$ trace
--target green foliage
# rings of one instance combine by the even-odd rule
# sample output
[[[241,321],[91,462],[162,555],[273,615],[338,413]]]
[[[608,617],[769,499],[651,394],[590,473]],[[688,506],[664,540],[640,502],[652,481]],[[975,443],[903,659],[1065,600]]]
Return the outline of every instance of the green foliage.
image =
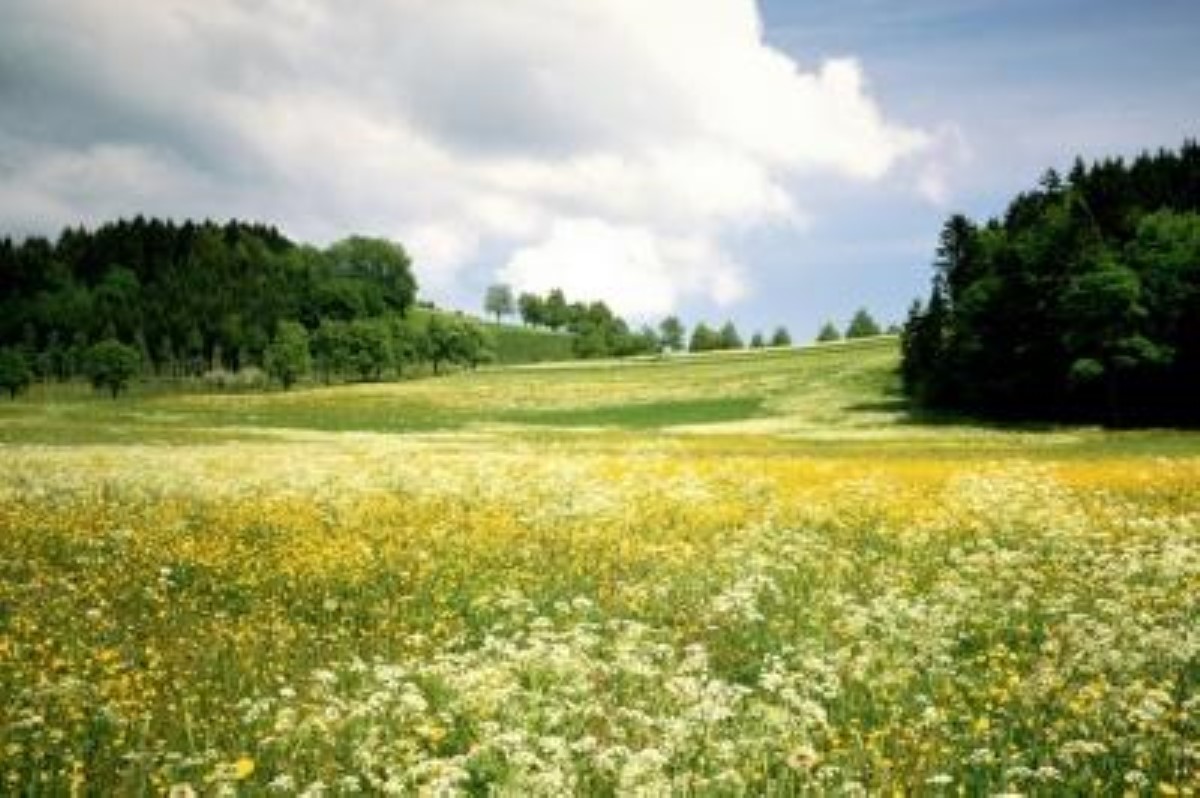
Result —
[[[473,368],[493,357],[493,341],[481,325],[463,317],[440,314],[434,314],[429,317],[425,331],[427,338],[427,353],[435,374],[440,373],[448,365],[464,365]]]
[[[127,388],[129,383],[138,373],[141,366],[141,359],[138,350],[113,339],[107,339],[92,346],[86,353],[86,370],[93,387],[98,390],[108,390],[114,399]]]
[[[720,349],[741,349],[744,345],[740,335],[732,321],[727,321],[722,327],[719,333],[720,343]]]
[[[364,285],[374,287],[381,296],[388,311],[405,312],[415,301],[417,286],[411,270],[411,262],[403,247],[396,243],[383,239],[352,236],[334,244],[326,250],[326,257],[335,273]]]
[[[502,317],[512,315],[516,309],[512,288],[506,284],[495,284],[488,287],[485,298],[484,307],[486,312],[493,315],[498,323]]]
[[[545,299],[533,293],[522,293],[519,298],[518,303],[519,312],[523,322],[527,325],[534,326],[549,326],[545,320]]]
[[[1087,166],[1078,161],[1066,181],[1049,172],[1036,190],[1016,197],[1003,218],[979,226],[960,216],[951,217],[941,232],[930,299],[913,307],[902,335],[904,385],[910,395],[932,406],[970,410],[1004,416],[1098,420],[1121,424],[1200,421],[1200,147],[1189,141],[1180,151],[1141,156],[1130,164],[1114,159]]]
[[[561,329],[568,324],[570,313],[564,294],[561,289],[552,289],[542,303],[542,323],[553,330]]]
[[[780,326],[773,331],[770,341],[770,345],[774,347],[782,347],[791,346],[793,342],[790,334],[786,327]]]
[[[25,356],[21,351],[13,347],[0,348],[0,389],[9,393],[11,399],[15,399],[17,395],[28,387],[32,380],[32,372]]]
[[[766,346],[766,342],[762,332],[756,331],[752,336],[750,344],[750,348],[755,349],[761,349]]]
[[[672,315],[664,319],[659,326],[660,343],[663,349],[669,351],[681,351],[684,347],[686,331],[684,326],[678,317]]]
[[[694,326],[688,347],[689,351],[694,353],[718,350],[721,343],[719,334],[713,330],[704,322],[700,322]]]
[[[554,289],[544,298],[528,293],[522,294],[518,302],[522,318],[526,324],[545,327],[553,331],[565,330],[571,334],[571,352],[574,357],[585,359],[607,357],[617,357],[657,352],[662,345],[657,332],[647,326],[635,332],[603,302],[569,302],[561,289]]]
[[[198,376],[208,370],[237,370],[262,363],[264,351],[279,321],[298,321],[313,331],[325,320],[349,320],[406,314],[417,292],[407,255],[397,243],[354,236],[322,250],[293,243],[273,228],[234,222],[223,225],[167,222],[140,218],[103,225],[95,230],[67,229],[55,243],[39,238],[0,242],[0,344],[25,346],[44,376],[67,379],[81,373],[84,350],[101,339],[112,338],[134,343],[141,353],[144,367],[163,377]]]
[[[827,321],[821,328],[816,338],[817,343],[826,343],[840,341],[841,335],[836,326],[832,321]]]
[[[493,341],[495,362],[502,364],[518,364],[570,360],[574,357],[573,336],[568,334],[504,325],[496,325],[489,330]]]
[[[285,390],[289,389],[296,381],[308,373],[310,366],[309,337],[304,327],[297,322],[281,321],[277,328],[276,335],[264,353],[264,366],[269,376],[282,384]]]
[[[881,329],[877,323],[865,308],[860,308],[851,320],[846,329],[845,337],[849,339],[862,338],[876,336],[881,334]]]
[[[362,380],[374,380],[379,379],[392,362],[392,331],[383,319],[357,319],[347,324],[345,334],[345,350],[346,366]]]

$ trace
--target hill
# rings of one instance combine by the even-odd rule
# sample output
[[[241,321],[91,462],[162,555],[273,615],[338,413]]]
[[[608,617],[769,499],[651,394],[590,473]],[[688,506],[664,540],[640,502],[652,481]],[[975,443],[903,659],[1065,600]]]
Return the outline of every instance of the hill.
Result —
[[[1197,782],[1196,760],[1179,754],[1197,735],[1195,625],[1200,568],[1200,434],[1008,427],[913,415],[899,394],[897,340],[884,337],[822,347],[479,369],[431,379],[244,394],[157,394],[144,385],[112,402],[77,385],[38,387],[0,410],[0,737],[7,791],[14,794],[271,793],[346,791],[457,794],[925,794],[939,784],[967,794],[1120,794],[1136,778],[1171,796]]]
[[[899,349],[895,336],[878,337],[816,346],[482,368],[438,379],[316,387],[286,392],[199,395],[158,391],[145,385],[123,402],[102,400],[80,386],[37,385],[27,400],[0,404],[0,442],[185,441],[267,436],[285,431],[405,434],[479,434],[517,439],[586,435],[688,435],[794,450],[927,451],[930,447],[951,455],[957,447],[1006,453],[1062,452],[1065,445],[1133,448],[1191,446],[1195,439],[1151,432],[1119,436],[1079,427],[1043,428],[981,424],[964,417],[930,417],[912,408],[902,395],[898,373]]]

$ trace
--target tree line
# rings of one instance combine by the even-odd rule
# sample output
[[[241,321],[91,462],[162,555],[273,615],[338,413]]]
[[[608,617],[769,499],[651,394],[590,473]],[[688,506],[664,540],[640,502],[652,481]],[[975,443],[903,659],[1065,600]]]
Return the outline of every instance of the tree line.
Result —
[[[699,352],[746,348],[746,344],[732,321],[728,321],[718,328],[699,321],[690,332],[677,315],[668,316],[656,326],[645,324],[636,329],[616,314],[602,301],[569,301],[562,289],[552,289],[544,295],[526,291],[517,296],[509,285],[501,283],[487,287],[483,308],[499,322],[506,317],[518,316],[526,326],[570,333],[575,336],[573,348],[577,357],[585,358],[622,356],[684,351]],[[756,332],[748,343],[752,348],[792,345],[787,328],[780,326],[768,337]]]
[[[928,407],[972,411],[1000,417],[1096,421],[1112,424],[1197,423],[1200,419],[1200,146],[1190,140],[1179,150],[1143,154],[1130,162],[1117,158],[1086,164],[1078,158],[1065,179],[1051,169],[1035,189],[1016,196],[1002,217],[978,224],[962,215],[951,216],[940,233],[930,296],[912,307],[902,335],[904,385],[911,397]]]
[[[56,238],[0,239],[0,386],[14,394],[32,378],[67,380],[83,376],[115,393],[136,374],[181,377],[262,375],[264,370],[287,385],[310,368],[322,378],[376,379],[422,363],[436,372],[451,364],[476,364],[488,357],[487,333],[470,319],[413,311],[418,289],[408,255],[399,243],[355,235],[324,248],[294,243],[273,227],[234,221],[225,224],[164,221],[139,217],[107,224],[96,229],[68,228]],[[301,358],[295,342],[303,337],[307,353]]]
[[[847,324],[844,333],[838,329],[834,322],[828,321],[823,324],[816,337],[816,343],[829,343],[839,341],[844,339],[848,340],[871,337],[886,334],[892,335],[900,333],[899,325],[890,325],[885,331],[866,308],[859,308]]]

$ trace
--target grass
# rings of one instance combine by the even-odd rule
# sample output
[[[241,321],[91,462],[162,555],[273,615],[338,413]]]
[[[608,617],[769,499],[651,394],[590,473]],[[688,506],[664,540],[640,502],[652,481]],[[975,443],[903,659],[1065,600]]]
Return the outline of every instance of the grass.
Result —
[[[861,793],[1195,794],[1200,778],[1200,435],[1170,430],[1128,431],[919,423],[896,394],[894,338],[817,348],[489,369],[433,380],[246,395],[184,395],[147,391],[114,402],[74,389],[42,389],[0,410],[0,792],[19,795],[188,793],[749,794]]]
[[[508,323],[502,324],[487,322],[486,326],[493,339],[496,362],[505,365],[569,360],[574,356],[573,347],[575,336],[570,334],[530,328]]]

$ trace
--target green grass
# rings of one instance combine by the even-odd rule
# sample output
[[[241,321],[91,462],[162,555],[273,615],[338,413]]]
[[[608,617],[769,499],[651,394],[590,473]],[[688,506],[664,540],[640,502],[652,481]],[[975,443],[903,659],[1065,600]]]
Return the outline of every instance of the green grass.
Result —
[[[1084,456],[1106,453],[1152,456],[1190,454],[1200,449],[1200,434],[1170,430],[1110,432],[1093,428],[1012,426],[978,423],[969,419],[929,421],[909,408],[898,387],[898,348],[892,336],[815,347],[500,367],[405,382],[318,387],[254,394],[185,394],[146,384],[114,401],[80,386],[37,386],[18,401],[0,403],[0,443],[48,444],[213,442],[248,437],[268,437],[281,431],[423,434],[504,429],[506,435],[535,438],[596,432],[707,436],[732,450],[770,447],[779,451],[890,456],[933,450],[945,456]]]
[[[505,324],[489,323],[485,324],[495,343],[495,359],[498,364],[507,365],[571,360],[574,356],[573,345],[574,335]]]
[[[491,368],[439,378],[249,394],[183,394],[144,384],[116,402],[77,386],[41,386],[0,410],[0,794],[29,795],[294,794],[300,792],[443,794],[449,777],[465,794],[773,794],[1177,794],[1197,781],[1195,620],[1200,609],[1200,433],[993,425],[912,415],[898,390],[896,339],[884,337],[824,347]]]
[[[762,415],[762,399],[755,397],[729,397],[709,400],[702,399],[621,404],[583,409],[571,409],[540,411],[519,411],[505,415],[506,420],[521,424],[555,427],[613,427],[636,430],[659,429],[674,425],[690,425],[715,423],[748,419]]]

